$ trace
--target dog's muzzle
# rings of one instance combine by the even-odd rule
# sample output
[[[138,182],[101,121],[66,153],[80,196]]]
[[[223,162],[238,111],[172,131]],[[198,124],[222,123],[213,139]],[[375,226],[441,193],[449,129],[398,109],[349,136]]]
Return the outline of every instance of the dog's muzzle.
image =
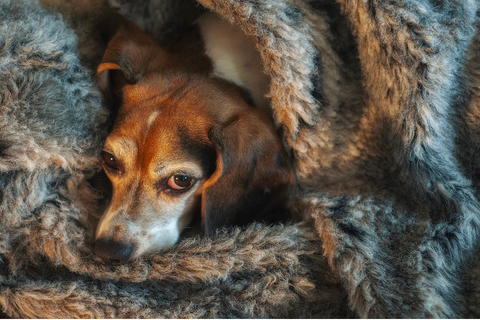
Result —
[[[128,262],[133,256],[135,252],[135,245],[121,242],[119,242],[109,239],[101,238],[95,241],[94,248],[94,253],[102,259],[105,263],[114,265]]]

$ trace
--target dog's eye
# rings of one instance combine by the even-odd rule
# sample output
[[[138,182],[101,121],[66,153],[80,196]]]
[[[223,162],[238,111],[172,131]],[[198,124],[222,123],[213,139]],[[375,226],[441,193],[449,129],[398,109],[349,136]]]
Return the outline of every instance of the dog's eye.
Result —
[[[118,170],[118,166],[115,158],[114,155],[104,151],[102,151],[102,158],[103,162],[108,168]]]
[[[195,180],[194,178],[187,175],[181,174],[176,174],[172,176],[171,176],[168,181],[168,185],[171,189],[178,190],[185,190],[187,189],[194,184]]]

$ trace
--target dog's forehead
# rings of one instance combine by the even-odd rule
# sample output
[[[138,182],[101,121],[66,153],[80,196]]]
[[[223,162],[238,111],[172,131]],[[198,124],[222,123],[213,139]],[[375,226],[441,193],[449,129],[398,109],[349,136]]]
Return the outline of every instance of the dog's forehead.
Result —
[[[207,171],[211,164],[211,159],[215,157],[212,144],[208,138],[208,130],[210,125],[203,115],[193,112],[188,113],[179,112],[180,108],[152,108],[145,113],[145,109],[138,113],[125,116],[121,124],[116,126],[108,138],[106,145],[125,161],[130,161],[133,165],[151,169],[145,171],[155,171],[153,168],[170,163],[196,163]]]
[[[115,150],[121,150],[139,158],[147,158],[150,162],[154,158],[159,159],[176,161],[183,159],[193,160],[198,153],[200,149],[206,149],[211,147],[211,143],[208,139],[208,131],[203,129],[201,125],[191,125],[187,122],[177,121],[173,118],[162,118],[161,112],[155,111],[143,118],[140,125],[138,122],[132,122],[129,126],[128,121],[122,126],[112,132],[107,139],[106,145]]]
[[[147,130],[156,121],[156,126],[169,127],[169,131],[179,123],[185,123],[191,126],[197,126],[212,116],[211,111],[209,106],[214,105],[217,99],[214,95],[219,93],[214,90],[208,90],[208,84],[203,81],[188,81],[184,79],[171,80],[167,81],[162,77],[153,77],[155,78],[137,84],[125,87],[123,95],[123,102],[118,114],[115,124],[119,127],[132,126],[138,130],[142,129]]]
[[[130,118],[135,116],[145,118],[145,113],[151,113],[160,110],[164,118],[183,118],[188,121],[189,119],[194,122],[201,118],[208,118],[217,120],[221,122],[232,113],[237,112],[239,108],[244,108],[246,104],[238,88],[230,83],[224,80],[193,75],[182,75],[168,76],[153,74],[141,82],[134,85],[128,85],[124,88],[123,95],[124,102],[119,113],[120,118],[122,113]]]
[[[210,166],[213,146],[208,136],[211,129],[214,125],[225,122],[235,113],[245,105],[229,84],[215,82],[208,79],[184,79],[177,77],[175,81],[167,81],[160,77],[139,84],[127,87],[124,93],[125,99],[116,119],[114,129],[109,138],[128,138],[136,142],[135,155],[131,154],[137,162],[143,162],[142,166],[154,165],[154,162],[187,160],[201,162],[202,167],[206,168]]]

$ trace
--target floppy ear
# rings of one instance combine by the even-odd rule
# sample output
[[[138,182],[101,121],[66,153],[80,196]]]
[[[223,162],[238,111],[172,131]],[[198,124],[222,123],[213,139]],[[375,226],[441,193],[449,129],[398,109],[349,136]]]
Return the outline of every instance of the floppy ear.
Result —
[[[288,157],[282,145],[273,125],[267,115],[256,109],[250,107],[248,112],[231,119],[228,123],[214,127],[208,136],[217,150],[217,168],[211,178],[205,182],[202,200],[202,224],[204,232],[209,235],[213,234],[216,229],[223,226],[243,225],[254,220],[261,221],[281,220],[285,218],[285,210],[280,209],[285,202],[288,190],[293,180],[293,174]]]
[[[108,102],[114,107],[114,113],[119,107],[122,101],[122,89],[127,84],[132,85],[137,83],[143,79],[148,71],[158,68],[162,63],[165,64],[170,57],[161,47],[159,47],[149,35],[142,31],[131,22],[120,16],[111,14],[106,17],[105,21],[110,21],[114,20],[111,25],[104,27],[102,37],[107,38],[112,34],[114,35],[109,42],[101,63],[97,69],[97,74],[99,85]]]

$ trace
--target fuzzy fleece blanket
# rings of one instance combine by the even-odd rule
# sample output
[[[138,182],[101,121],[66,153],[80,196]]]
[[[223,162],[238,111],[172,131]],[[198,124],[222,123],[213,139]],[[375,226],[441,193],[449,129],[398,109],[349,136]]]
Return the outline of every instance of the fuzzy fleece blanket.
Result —
[[[291,198],[291,208],[306,220],[298,224],[270,226],[254,224],[244,229],[220,230],[214,238],[186,238],[170,251],[136,260],[123,266],[106,266],[92,252],[93,232],[102,210],[102,194],[97,187],[98,155],[108,129],[108,117],[93,75],[103,49],[93,27],[99,1],[45,0],[40,4],[24,0],[0,0],[0,307],[10,317],[72,318],[81,317],[305,318],[396,317],[480,317],[480,253],[479,246],[480,218],[480,45],[478,1],[406,0],[194,0],[110,0],[108,4],[135,22],[162,44],[172,42],[204,9],[212,10],[254,37],[267,74],[271,76],[270,97],[275,122],[294,163],[299,188]]]

